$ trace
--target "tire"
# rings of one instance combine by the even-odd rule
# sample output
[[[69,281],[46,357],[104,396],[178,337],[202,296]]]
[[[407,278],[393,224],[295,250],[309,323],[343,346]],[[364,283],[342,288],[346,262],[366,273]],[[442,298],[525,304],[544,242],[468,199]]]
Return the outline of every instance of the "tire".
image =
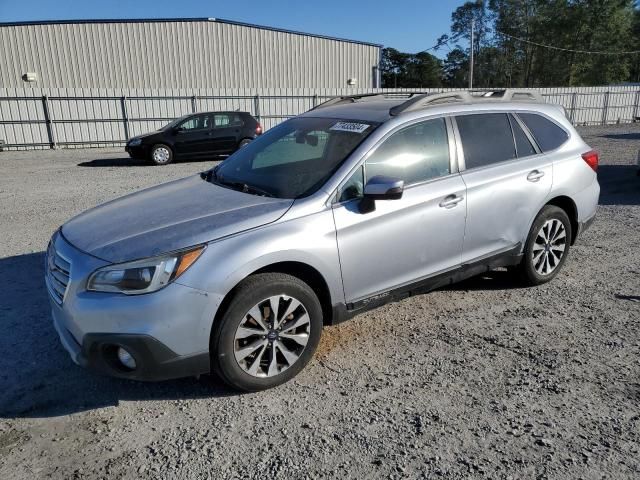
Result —
[[[540,212],[533,223],[526,241],[523,258],[518,268],[518,272],[526,285],[534,286],[548,282],[556,276],[563,266],[569,254],[572,235],[572,229],[570,220],[566,212],[557,206],[547,205]]]
[[[173,160],[174,156],[172,149],[168,146],[164,144],[155,144],[151,149],[149,156],[149,160],[155,165],[161,166],[170,164]]]
[[[252,139],[246,138],[241,140],[238,146],[238,149],[240,149],[244,147],[250,143],[251,143]]]
[[[228,386],[244,391],[257,391],[271,388],[286,382],[299,373],[311,359],[319,342],[323,325],[322,309],[319,300],[311,288],[297,277],[280,273],[265,273],[251,276],[243,281],[237,288],[223,314],[213,327],[210,345],[212,368]],[[279,325],[272,325],[274,308],[278,308]],[[260,317],[259,322],[254,317]]]

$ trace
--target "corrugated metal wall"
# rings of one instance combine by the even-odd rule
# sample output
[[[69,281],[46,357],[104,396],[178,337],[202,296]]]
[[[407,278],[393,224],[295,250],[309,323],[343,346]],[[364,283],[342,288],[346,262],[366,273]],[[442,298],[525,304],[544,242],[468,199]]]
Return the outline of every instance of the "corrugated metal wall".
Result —
[[[356,78],[360,88],[374,87],[374,68],[379,64],[380,46],[221,21],[191,20],[186,21],[166,21],[59,23],[13,25],[0,25],[0,44],[2,48],[2,66],[0,70],[0,87],[26,87],[22,77],[27,72],[35,72],[38,80],[32,85],[41,88],[329,88],[346,87],[348,78]]]
[[[258,117],[262,124],[267,129],[290,117],[308,110],[315,105],[332,97],[355,93],[350,89],[192,89],[125,89],[0,89],[0,141],[4,141],[6,149],[21,149],[87,146],[121,146],[128,137],[154,130],[176,117],[196,111],[239,110],[247,111]],[[545,88],[540,90],[547,101],[563,105],[574,124],[583,125],[633,122],[640,114],[640,88],[628,86],[622,87]],[[401,92],[409,89],[359,89],[359,93],[378,92]],[[440,89],[424,89],[424,91],[443,91]]]

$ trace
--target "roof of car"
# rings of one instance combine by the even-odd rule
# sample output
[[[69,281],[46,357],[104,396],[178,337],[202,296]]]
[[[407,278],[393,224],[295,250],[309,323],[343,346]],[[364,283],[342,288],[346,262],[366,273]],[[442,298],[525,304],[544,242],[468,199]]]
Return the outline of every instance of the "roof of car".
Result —
[[[323,117],[358,120],[381,123],[398,116],[412,112],[440,114],[468,111],[497,110],[520,110],[524,109],[556,112],[562,107],[545,103],[543,98],[537,91],[510,89],[502,90],[478,92],[459,91],[442,93],[424,93],[420,92],[401,94],[373,94],[339,97],[329,100],[302,115],[312,117]]]

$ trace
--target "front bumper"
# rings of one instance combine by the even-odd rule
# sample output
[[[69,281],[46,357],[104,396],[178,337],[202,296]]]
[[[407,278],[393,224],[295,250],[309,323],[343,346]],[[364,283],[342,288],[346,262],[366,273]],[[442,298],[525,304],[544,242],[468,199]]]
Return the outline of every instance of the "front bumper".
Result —
[[[62,326],[54,314],[54,326],[59,335],[61,342],[75,363],[94,372],[105,375],[144,381],[158,381],[210,373],[210,358],[208,352],[187,356],[178,355],[161,342],[151,336],[140,334],[126,334],[98,333],[86,334],[81,345],[74,339],[71,333]],[[132,370],[124,367],[117,358],[117,348],[124,348],[129,352],[136,362],[136,368]]]
[[[140,159],[146,159],[148,152],[146,146],[141,144],[137,146],[132,146],[126,145],[125,150],[131,158]]]
[[[71,266],[70,280],[62,303],[50,295],[50,299],[53,322],[61,342],[75,363],[98,373],[125,378],[154,381],[202,374],[210,372],[209,355],[209,339],[211,324],[215,314],[216,302],[206,292],[174,283],[154,293],[133,296],[85,291],[84,287],[89,274],[107,263],[75,249],[58,232],[52,240],[56,250],[69,260]],[[117,359],[116,351],[119,346],[126,349],[136,361],[136,368],[132,370],[126,369]]]

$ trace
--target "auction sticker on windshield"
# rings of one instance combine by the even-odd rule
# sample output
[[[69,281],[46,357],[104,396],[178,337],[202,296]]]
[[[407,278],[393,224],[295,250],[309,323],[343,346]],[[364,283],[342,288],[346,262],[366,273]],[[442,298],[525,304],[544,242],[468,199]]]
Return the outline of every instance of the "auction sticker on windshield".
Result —
[[[359,123],[345,122],[338,122],[332,126],[329,130],[336,131],[344,131],[356,133],[362,133],[371,125]]]

